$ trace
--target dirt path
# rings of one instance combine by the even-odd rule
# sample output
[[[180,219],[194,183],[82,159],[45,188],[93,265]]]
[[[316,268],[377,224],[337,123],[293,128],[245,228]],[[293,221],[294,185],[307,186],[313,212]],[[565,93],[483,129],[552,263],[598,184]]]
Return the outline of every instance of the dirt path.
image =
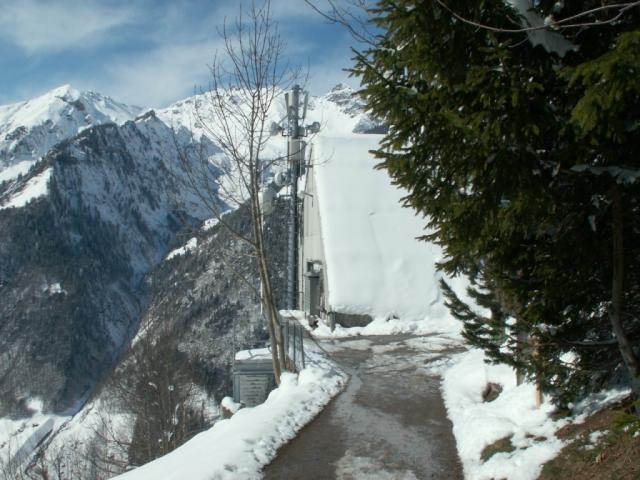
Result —
[[[356,340],[330,341],[320,343],[351,377],[348,387],[310,424],[301,431],[297,438],[281,449],[276,458],[264,471],[265,478],[273,480],[300,479],[386,480],[461,479],[462,473],[448,419],[439,390],[439,378],[428,371],[428,365],[446,358],[451,349],[444,344],[431,345],[428,337],[394,336],[390,337],[360,337]]]

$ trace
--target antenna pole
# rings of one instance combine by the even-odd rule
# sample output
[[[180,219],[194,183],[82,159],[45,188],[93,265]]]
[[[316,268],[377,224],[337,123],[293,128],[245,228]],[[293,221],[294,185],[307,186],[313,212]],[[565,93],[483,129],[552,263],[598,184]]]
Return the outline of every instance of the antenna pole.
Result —
[[[288,221],[287,264],[287,308],[292,310],[297,308],[297,280],[298,248],[298,180],[300,173],[300,167],[304,159],[303,144],[302,137],[304,133],[300,126],[300,102],[300,97],[302,90],[299,85],[295,85],[289,93],[287,108],[289,133],[288,138],[288,143],[290,186]]]
[[[303,91],[299,85],[295,85],[291,90],[284,95],[287,109],[287,124],[286,128],[275,122],[271,126],[271,135],[282,134],[288,137],[287,151],[288,157],[288,180],[290,191],[287,218],[288,229],[287,240],[287,276],[285,305],[287,309],[296,309],[298,305],[298,264],[299,214],[298,184],[299,178],[303,172],[302,168],[305,155],[305,142],[303,138],[309,134],[317,134],[320,130],[320,123],[316,121],[309,125],[304,125],[308,104],[308,93]],[[302,115],[300,111],[301,104],[301,95],[304,95]]]

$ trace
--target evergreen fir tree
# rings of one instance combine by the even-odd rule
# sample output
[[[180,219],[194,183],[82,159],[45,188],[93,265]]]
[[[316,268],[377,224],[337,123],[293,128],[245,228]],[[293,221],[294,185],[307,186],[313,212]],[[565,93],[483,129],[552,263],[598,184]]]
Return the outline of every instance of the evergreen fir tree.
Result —
[[[632,72],[640,71],[637,43],[638,14],[634,11],[617,22],[599,27],[560,31],[575,47],[563,56],[530,42],[527,33],[501,32],[460,21],[437,3],[419,0],[380,0],[370,14],[382,33],[377,45],[357,54],[353,73],[362,79],[362,93],[372,114],[385,120],[390,129],[376,155],[396,183],[409,191],[405,203],[426,215],[432,234],[424,237],[442,245],[446,258],[440,267],[450,274],[466,274],[478,285],[469,292],[475,302],[491,310],[491,317],[481,317],[443,286],[452,312],[465,323],[465,337],[492,357],[533,373],[545,388],[562,400],[602,387],[624,361],[632,378],[639,378],[634,366],[638,344],[638,262],[638,159],[631,153],[638,150],[638,82]],[[447,1],[450,9],[480,25],[513,30],[517,13],[501,0],[488,0],[476,3]],[[543,15],[553,12],[558,20],[588,9],[592,2],[574,2],[565,10],[544,1],[539,8]],[[620,330],[616,331],[611,320],[618,310]],[[535,349],[523,344],[525,336],[535,343]]]

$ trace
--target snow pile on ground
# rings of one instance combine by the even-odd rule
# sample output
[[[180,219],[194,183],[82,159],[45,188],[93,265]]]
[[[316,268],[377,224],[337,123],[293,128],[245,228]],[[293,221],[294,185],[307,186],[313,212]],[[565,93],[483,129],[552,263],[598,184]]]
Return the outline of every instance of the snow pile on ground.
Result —
[[[616,389],[592,395],[574,406],[572,415],[562,419],[552,419],[556,408],[546,400],[538,409],[535,404],[535,385],[527,382],[516,386],[516,375],[513,369],[505,365],[486,364],[484,352],[475,348],[454,357],[452,366],[443,370],[443,395],[449,418],[453,424],[453,431],[465,473],[465,478],[469,480],[488,480],[501,478],[524,480],[534,480],[540,475],[543,465],[555,457],[566,444],[554,435],[562,427],[569,423],[581,423],[588,416],[629,395],[629,389]],[[489,382],[499,384],[503,390],[493,402],[483,402],[482,394]],[[489,457],[487,447],[501,443],[494,454]],[[485,459],[481,458],[484,451]]]
[[[227,396],[225,397],[224,397],[220,403],[220,407],[224,409],[233,414],[237,412],[242,408],[242,404],[234,401],[232,397]]]
[[[535,404],[535,385],[527,382],[516,386],[516,376],[513,368],[503,365],[490,365],[485,363],[484,353],[476,348],[457,356],[453,366],[445,371],[443,377],[443,395],[448,414],[453,424],[453,430],[466,478],[472,480],[503,478],[525,480],[538,478],[543,464],[555,457],[564,445],[562,441],[555,437],[555,433],[568,420],[552,420],[554,406],[546,402],[538,409]],[[498,384],[504,389],[493,402],[483,402],[482,393],[489,382]],[[485,461],[480,458],[485,448],[502,439],[506,446]]]
[[[619,402],[628,397],[631,393],[630,388],[612,388],[612,389],[592,394],[588,397],[578,402],[576,405],[572,406],[574,414],[573,423],[583,423],[586,419],[588,417],[609,406]]]
[[[347,377],[334,363],[329,360],[312,341],[304,341],[307,367],[298,374],[284,373],[280,387],[271,392],[266,402],[256,407],[242,409],[229,419],[217,422],[211,429],[198,435],[182,446],[169,454],[139,468],[115,478],[125,480],[165,480],[254,479],[261,478],[260,470],[273,459],[279,447],[294,437],[300,429],[317,415],[322,409],[342,388]]]
[[[304,311],[283,311],[288,316],[295,317],[315,338],[343,338],[356,336],[412,334],[419,335],[441,335],[462,342],[461,329],[461,323],[449,316],[445,316],[433,319],[425,318],[418,320],[410,320],[394,318],[377,317],[365,327],[353,327],[345,328],[340,325],[336,325],[333,331],[326,325],[321,323],[315,328],[309,324],[309,320]]]

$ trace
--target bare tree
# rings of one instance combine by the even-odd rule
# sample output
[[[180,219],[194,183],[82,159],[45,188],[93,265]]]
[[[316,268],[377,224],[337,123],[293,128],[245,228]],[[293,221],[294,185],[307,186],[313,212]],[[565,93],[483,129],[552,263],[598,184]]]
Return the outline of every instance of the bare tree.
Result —
[[[92,424],[95,443],[89,457],[95,469],[103,474],[120,472],[130,466],[146,463],[175,449],[208,425],[204,419],[203,406],[198,404],[192,364],[185,353],[180,351],[174,333],[169,330],[141,336],[131,350],[128,357],[106,386],[107,393],[98,410],[97,420]],[[132,429],[123,429],[120,422],[114,422],[110,416],[111,411],[125,417],[127,422],[133,422]]]
[[[13,439],[10,437],[0,446],[3,450],[0,456],[0,480],[11,480],[15,479],[20,480],[26,478],[23,467],[21,466],[21,462],[17,459],[15,457],[16,450],[13,443]]]
[[[274,376],[278,385],[285,362],[282,334],[267,255],[261,197],[264,176],[277,164],[286,162],[287,156],[266,153],[272,109],[282,92],[291,86],[299,76],[299,70],[292,68],[283,59],[284,45],[272,16],[270,0],[258,6],[254,3],[245,11],[241,6],[238,18],[232,23],[225,22],[219,33],[223,41],[223,50],[216,55],[210,68],[211,82],[208,90],[200,93],[195,104],[195,127],[202,132],[202,138],[189,143],[196,146],[198,162],[193,162],[194,152],[179,146],[181,138],[176,137],[182,161],[183,175],[188,185],[208,208],[221,225],[242,242],[248,245],[250,254],[256,261],[259,277],[259,288],[253,280],[238,272],[238,276],[260,300],[270,339]],[[251,235],[245,235],[224,218],[225,208],[243,206],[249,209],[251,221]]]

